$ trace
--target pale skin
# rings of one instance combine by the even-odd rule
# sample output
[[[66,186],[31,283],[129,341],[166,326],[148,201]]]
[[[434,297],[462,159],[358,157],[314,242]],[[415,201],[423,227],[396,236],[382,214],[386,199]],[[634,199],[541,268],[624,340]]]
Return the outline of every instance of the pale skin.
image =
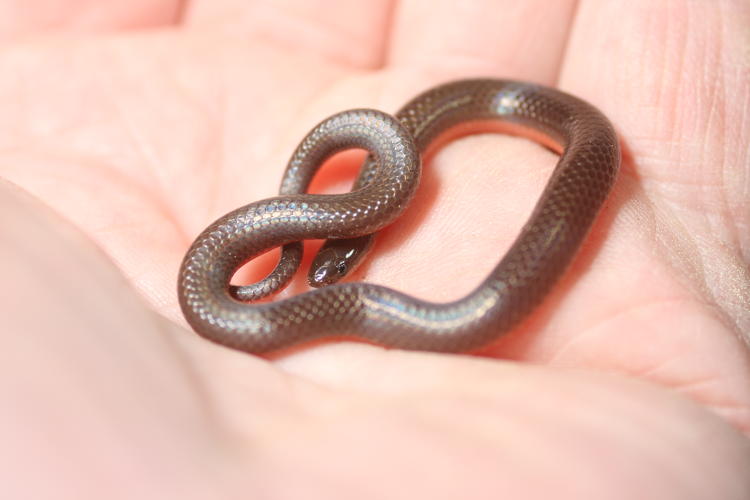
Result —
[[[305,498],[744,499],[750,497],[750,209],[750,4],[746,1],[493,1],[251,2],[235,0],[149,1],[1,0],[0,10],[0,177],[0,261],[0,315],[5,323],[0,351],[0,479],[8,498]],[[181,318],[175,294],[177,269],[188,244],[207,224],[233,207],[275,194],[285,162],[307,129],[334,111],[369,106],[393,112],[411,96],[439,82],[472,75],[514,78],[554,85],[591,101],[610,117],[624,141],[624,165],[617,187],[574,265],[540,310],[479,357],[402,352],[351,342],[323,344],[266,360],[226,349],[194,336]],[[555,155],[524,139],[488,134],[453,141],[427,162],[420,194],[403,218],[381,235],[366,268],[355,276],[434,300],[451,300],[473,288],[514,238],[555,164]],[[362,155],[350,152],[334,160],[315,185],[318,192],[344,191]],[[274,263],[268,256],[250,268],[244,279],[258,278]],[[302,278],[286,294],[305,290]]]

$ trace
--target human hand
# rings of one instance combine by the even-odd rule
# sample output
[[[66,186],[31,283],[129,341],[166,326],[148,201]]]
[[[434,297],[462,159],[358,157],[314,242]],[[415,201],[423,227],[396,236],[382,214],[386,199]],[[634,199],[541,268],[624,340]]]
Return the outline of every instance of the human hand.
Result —
[[[179,25],[172,23],[177,2],[96,2],[98,16],[86,2],[68,1],[57,32],[30,33],[40,21],[28,17],[24,33],[6,31],[21,24],[8,12],[0,55],[0,175],[39,198],[35,200],[1,183],[0,310],[6,319],[0,388],[6,407],[0,427],[3,484],[12,497],[53,498],[498,498],[747,498],[750,493],[750,422],[748,177],[750,74],[747,54],[750,7],[746,2],[578,2],[416,2],[256,3],[200,0],[190,2]],[[599,106],[618,128],[627,154],[615,191],[571,270],[538,312],[484,355],[496,359],[391,351],[356,343],[330,343],[270,362],[208,343],[185,328],[175,297],[177,268],[191,239],[212,220],[239,205],[275,194],[285,162],[304,133],[320,119],[342,109],[370,106],[393,112],[411,96],[443,80],[480,75],[530,80],[559,87]],[[492,268],[523,224],[555,163],[554,156],[526,140],[482,134],[446,146],[425,168],[424,181],[413,207],[378,239],[366,278],[435,301],[464,295]],[[333,161],[315,185],[320,192],[344,191],[361,155],[352,152]],[[256,278],[273,263],[268,258],[254,264],[247,276]],[[143,25],[162,27],[148,32],[132,30]]]

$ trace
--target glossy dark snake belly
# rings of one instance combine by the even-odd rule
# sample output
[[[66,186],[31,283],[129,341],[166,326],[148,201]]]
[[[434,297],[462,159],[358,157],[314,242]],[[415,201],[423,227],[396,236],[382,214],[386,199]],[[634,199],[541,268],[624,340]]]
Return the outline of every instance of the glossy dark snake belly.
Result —
[[[330,117],[313,129],[295,150],[285,173],[280,196],[250,203],[218,219],[199,235],[186,254],[179,274],[178,295],[185,317],[198,334],[221,344],[252,353],[265,353],[317,338],[351,336],[395,348],[451,352],[467,351],[484,346],[512,328],[540,303],[574,257],[613,185],[621,161],[616,133],[608,120],[596,108],[575,97],[547,87],[520,82],[484,79],[456,81],[428,90],[404,106],[395,117],[375,110],[349,110]],[[485,280],[467,296],[449,303],[429,303],[382,286],[361,283],[336,283],[276,302],[255,304],[247,303],[284,286],[299,264],[302,240],[331,238],[329,248],[320,256],[335,255],[334,271],[346,272],[369,246],[370,235],[392,222],[406,208],[418,185],[421,168],[420,156],[439,135],[462,124],[492,120],[529,128],[556,143],[562,151],[559,162],[526,224],[509,250]],[[331,195],[304,194],[312,178],[326,158],[339,151],[351,148],[363,148],[371,152],[351,193]],[[232,275],[245,263],[265,251],[285,244],[280,265],[265,281],[245,287],[229,286]],[[329,281],[325,261],[312,273],[313,279]]]

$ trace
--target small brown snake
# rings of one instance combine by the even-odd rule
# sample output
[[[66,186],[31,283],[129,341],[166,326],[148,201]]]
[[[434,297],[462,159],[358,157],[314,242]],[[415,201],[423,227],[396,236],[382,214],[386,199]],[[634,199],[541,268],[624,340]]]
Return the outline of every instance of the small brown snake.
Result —
[[[610,191],[621,163],[618,142],[613,126],[596,108],[575,97],[547,87],[520,82],[486,79],[456,81],[428,90],[405,105],[394,117],[375,110],[346,110],[323,121],[305,137],[289,161],[279,196],[247,204],[218,219],[200,234],[185,255],[179,275],[178,296],[185,317],[198,334],[221,344],[252,353],[265,353],[319,338],[349,336],[396,348],[451,352],[467,351],[484,346],[512,328],[538,305],[571,262]],[[362,283],[336,283],[280,301],[257,304],[247,302],[282,288],[298,267],[302,239],[331,239],[314,266],[311,279],[325,285],[349,271],[370,246],[371,236],[402,213],[417,189],[421,168],[420,156],[440,134],[468,122],[485,122],[489,120],[518,125],[533,130],[559,146],[563,154],[530,217],[514,243],[485,280],[469,295],[450,303],[430,303],[381,286]],[[370,152],[352,192],[334,195],[304,194],[317,170],[330,155],[349,148],[363,148]],[[238,268],[261,253],[284,244],[281,263],[263,282],[245,287],[230,286],[230,280]]]

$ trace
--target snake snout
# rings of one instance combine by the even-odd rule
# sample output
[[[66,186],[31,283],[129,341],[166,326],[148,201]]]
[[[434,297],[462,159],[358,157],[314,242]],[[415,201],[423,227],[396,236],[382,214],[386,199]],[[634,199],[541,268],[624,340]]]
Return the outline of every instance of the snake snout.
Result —
[[[341,266],[337,266],[335,262],[329,262],[326,263],[319,266],[311,271],[308,276],[308,282],[310,286],[317,288],[332,284],[338,281],[345,274],[340,271]]]
[[[351,260],[354,256],[354,252],[350,250],[342,251],[336,248],[327,248],[323,247],[313,260],[308,275],[308,284],[313,287],[318,288],[338,282],[352,269]]]

